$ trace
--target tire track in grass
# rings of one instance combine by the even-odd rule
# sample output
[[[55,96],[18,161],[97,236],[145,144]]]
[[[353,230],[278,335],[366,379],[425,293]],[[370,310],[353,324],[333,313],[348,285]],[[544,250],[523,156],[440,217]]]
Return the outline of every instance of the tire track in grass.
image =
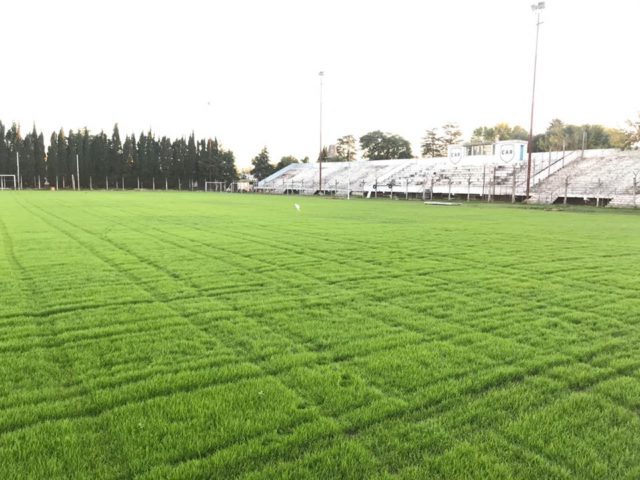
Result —
[[[294,368],[294,366],[290,367],[293,368]],[[278,372],[273,372],[276,373]]]
[[[37,293],[33,287],[33,278],[23,266],[21,265],[16,256],[13,248],[11,238],[3,221],[0,217],[0,233],[3,237],[6,245],[9,249],[8,254],[14,266],[20,273],[20,277],[23,283],[28,283],[26,289],[32,298],[36,298]],[[67,355],[63,352],[56,352],[49,356],[48,360],[56,365],[62,375],[68,378],[74,378],[74,373],[72,369]],[[41,326],[50,332],[53,330],[53,324],[50,322]],[[6,409],[3,413],[3,418],[7,415]]]
[[[147,367],[143,370],[128,369],[102,378],[91,378],[91,386],[103,390],[127,387],[137,383],[142,384],[151,378],[158,379],[163,375],[170,376],[177,374],[188,368],[191,372],[204,372],[212,368],[229,368],[242,364],[232,357],[217,357],[198,360],[172,361],[171,363],[159,364]],[[84,380],[69,385],[69,389],[62,393],[58,391],[51,392],[39,390],[26,397],[22,394],[15,394],[11,397],[5,397],[0,400],[2,408],[33,406],[63,399],[81,398],[85,394],[78,392],[85,382]],[[45,395],[54,395],[50,398]],[[122,369],[127,366],[123,364]]]
[[[491,387],[492,389],[497,388],[502,388],[503,384],[499,384],[497,385],[492,385]],[[482,394],[486,392],[486,390],[490,387],[484,386],[484,389],[479,392]],[[510,385],[510,382],[508,382],[508,383],[504,385]]]
[[[83,242],[75,236],[58,228],[62,232],[90,251],[93,255],[104,261],[106,260],[93,248]],[[56,217],[61,221],[67,223],[75,228],[83,231],[87,234],[91,236],[96,237],[92,233],[81,228],[69,221],[55,215],[51,216]],[[167,306],[171,309],[180,317],[188,321],[194,326],[198,325],[190,321],[178,311],[169,306]],[[124,250],[140,262],[145,260],[137,256],[131,252]],[[111,242],[109,242],[113,248],[116,248],[122,250],[122,248]],[[295,394],[299,396],[299,393],[292,391]],[[283,385],[286,388],[290,388],[285,385]],[[260,367],[256,365],[259,370]],[[143,401],[149,400],[148,398]],[[152,295],[150,291],[148,293]],[[96,413],[99,414],[100,412]]]
[[[46,319],[51,316],[67,313],[73,313],[85,311],[89,311],[114,306],[118,306],[122,307],[143,304],[150,304],[154,303],[154,299],[148,299],[144,300],[137,300],[115,301],[111,302],[73,305],[68,305],[57,307],[48,307],[44,309],[36,311],[30,311],[29,314],[30,317]],[[9,327],[13,325],[2,321],[25,315],[10,314],[8,315],[0,315],[0,328],[4,327],[5,325]]]
[[[133,338],[137,336],[146,336],[157,329],[157,327],[149,326],[145,328],[122,330],[115,332],[98,332],[84,337],[66,341],[58,338],[67,334],[66,331],[62,334],[51,331],[49,337],[53,340],[48,342],[36,343],[31,344],[25,347],[20,345],[13,348],[0,348],[0,354],[18,354],[28,352],[32,350],[47,351],[54,351],[58,349],[79,348],[100,341],[125,339],[130,337]],[[164,325],[168,328],[184,326],[181,323],[168,323]]]
[[[257,466],[266,465],[276,459],[286,459],[295,458],[307,451],[313,450],[327,443],[331,443],[340,433],[333,430],[331,426],[316,422],[299,424],[292,432],[277,436],[272,433],[267,433],[257,437],[249,439],[245,442],[239,442],[220,449],[205,452],[198,458],[190,458],[180,462],[167,463],[155,466],[145,472],[135,476],[138,480],[162,478],[189,478],[193,480],[200,479],[205,480],[213,478],[238,478]],[[307,430],[312,430],[311,435]]]
[[[54,228],[77,243],[90,252],[93,256],[97,258],[107,265],[110,266],[107,260],[103,257],[90,245],[68,232],[63,230],[56,226],[51,224],[47,218],[40,215],[33,212],[31,213],[34,214]],[[178,318],[180,318],[188,324],[193,326],[196,330],[201,332],[205,338],[209,338],[209,335],[183,315],[178,311],[170,306],[159,300],[155,300],[158,304],[162,305],[172,312]],[[135,277],[129,277],[129,279],[135,286],[136,282],[136,278]],[[152,299],[154,295],[148,290],[144,290]],[[62,222],[68,223],[64,219],[57,217]],[[30,209],[22,205],[28,212]],[[43,210],[37,207],[40,211]],[[57,216],[53,215],[51,216],[55,217]]]
[[[566,449],[558,448],[557,441],[550,451],[545,450],[544,446],[532,444],[529,438],[523,438],[522,434],[508,430],[506,431],[493,431],[494,434],[502,438],[513,449],[520,452],[524,452],[529,455],[543,459],[546,463],[550,464],[564,472],[570,472],[569,478],[589,478],[583,476],[585,468],[579,469],[572,461],[573,454],[567,455]],[[528,419],[544,410],[554,407],[563,400],[566,401],[577,393],[571,391],[569,396],[563,398],[559,398],[552,402],[527,414]],[[637,418],[637,412],[629,412],[629,410],[624,408],[619,408]],[[594,474],[591,478],[604,478],[601,473]],[[599,398],[607,403],[607,399],[598,396],[596,392],[592,397]],[[631,476],[617,477],[607,477],[605,478],[636,478]],[[620,407],[608,401],[614,409]],[[607,471],[611,468],[612,464],[607,464]],[[573,432],[567,432],[569,437]],[[565,446],[561,442],[560,447]],[[576,394],[582,396],[582,393]],[[638,462],[636,462],[636,467],[638,466]],[[612,467],[618,467],[618,464]]]
[[[508,395],[514,386],[521,385],[532,380],[540,374],[542,379],[547,369],[542,367],[538,372],[531,372],[534,376],[526,376],[517,382],[500,383],[485,391],[480,395],[470,398],[466,395],[459,395],[440,402],[434,408],[414,409],[405,416],[400,418],[402,425],[412,425],[441,418],[446,429],[455,432],[455,438],[451,438],[451,444],[430,458],[435,459],[444,457],[448,452],[455,450],[458,445],[467,443],[476,444],[475,436],[494,435],[503,436],[500,430],[501,426],[507,426],[513,421],[509,416],[498,420],[498,424],[492,419],[490,428],[475,429],[471,431],[460,430],[455,422],[449,425],[450,418],[462,417],[457,422],[465,426],[467,422],[465,416],[469,410],[474,413],[474,404],[482,406],[490,395],[503,393]],[[528,407],[521,411],[521,415],[528,415],[532,412],[544,410],[553,402],[562,398],[567,393],[565,389],[558,388],[545,393],[545,400],[532,408]],[[362,430],[362,435],[376,435],[375,428]],[[510,405],[498,406],[502,410],[511,411]],[[527,448],[518,448],[509,443],[513,447],[522,452],[526,452]],[[404,465],[409,469],[417,465],[415,464]],[[403,468],[396,473],[400,474],[407,469]],[[559,463],[557,468],[564,468]]]
[[[162,234],[163,238],[153,237],[161,243],[168,243],[165,236],[169,236],[194,243],[219,251],[221,250],[228,254],[242,257],[248,260],[252,263],[259,261],[269,270],[275,268],[273,264],[247,254],[240,254],[234,250],[225,249],[223,246],[210,244],[201,240],[197,240],[187,236],[177,234],[172,231],[162,229],[154,225],[150,228]],[[245,241],[249,238],[252,245],[261,245],[267,247],[272,250],[276,249],[285,254],[291,255],[292,249],[292,245],[286,244],[290,247],[284,247],[278,243],[268,241],[263,238],[252,235],[246,232],[239,232],[226,227],[224,232],[227,237],[233,234],[235,239],[239,241]],[[306,252],[305,255],[301,255],[305,260],[311,257],[318,261],[330,261],[342,267],[344,266],[344,260],[333,260],[335,255],[328,251],[321,251],[324,255],[319,255]],[[209,230],[201,228],[196,225],[177,223],[186,229],[205,233],[209,235],[216,233]],[[322,285],[326,284],[325,279],[306,273],[299,276],[300,280],[305,279],[312,278]],[[381,277],[387,273],[379,264],[364,261],[364,266],[379,269]],[[147,230],[136,229],[137,232],[143,235],[151,236]],[[126,229],[132,226],[113,221]],[[324,239],[331,242],[344,248],[344,244],[340,244],[328,239]],[[181,247],[180,243],[171,242],[170,245]],[[362,271],[363,264],[359,264],[357,270]],[[297,273],[289,271],[288,275]],[[313,237],[316,241],[318,237]]]
[[[536,302],[541,306],[545,306],[541,299],[539,302]],[[271,245],[263,241],[263,244],[271,246]],[[171,234],[170,232],[164,231],[162,233]],[[186,237],[180,237],[182,238],[189,239]],[[396,275],[395,277],[394,275],[394,279],[397,279]],[[224,231],[227,232],[227,230]],[[505,337],[500,337],[503,338]],[[201,228],[200,230],[202,230]],[[196,228],[197,230],[197,227]],[[282,247],[281,248],[282,250]],[[436,277],[437,279],[437,276]]]
[[[93,325],[86,327],[81,323],[75,325],[75,329],[68,325],[65,331],[65,335],[75,334],[80,335],[84,332],[89,333],[97,329],[104,332],[108,328],[113,328],[117,327],[121,330],[128,328],[134,328],[135,324],[128,322],[117,322],[108,326],[110,327],[100,327]],[[146,300],[138,302],[107,303],[103,305],[93,305],[78,309],[78,312],[86,311],[101,312],[115,306],[149,305],[150,306],[159,304],[154,300]],[[4,339],[0,338],[0,352],[7,351],[23,351],[29,348],[29,346],[21,345],[11,348],[3,345],[3,341],[14,342],[20,338],[14,335]],[[23,336],[35,340],[46,340],[59,335],[46,332],[41,335],[35,335],[28,330]],[[64,309],[42,316],[41,324],[46,324],[51,316],[63,315],[66,313],[78,313],[74,310]],[[171,302],[179,302],[190,300],[201,299],[203,295],[193,295],[189,296],[181,296],[168,300]],[[0,324],[0,331],[4,328],[12,329],[18,324]],[[48,346],[58,346],[65,343],[62,339],[58,342],[49,342]],[[95,338],[89,334],[88,336],[77,339],[79,341]],[[142,318],[146,321],[152,318],[159,319],[157,315],[153,315],[148,318]],[[172,315],[160,318],[171,319]],[[47,344],[38,346],[47,347]],[[118,335],[117,330],[113,335]],[[110,335],[104,335],[106,339]]]
[[[154,229],[166,235],[161,239],[160,239],[148,232],[148,230],[142,231],[134,229],[135,230],[142,235],[149,236],[163,243],[168,243],[178,248],[184,248],[184,245],[176,242],[170,242],[166,240],[167,235],[183,239],[209,249],[219,250],[221,249],[230,255],[242,256],[253,262],[257,260],[253,257],[239,254],[232,250],[226,249],[203,242],[194,240],[190,238],[176,235],[170,232],[154,228]],[[300,274],[299,279],[294,279],[293,283],[295,286],[299,285],[299,281],[305,280],[309,276]],[[135,253],[126,250],[132,255],[139,259],[139,261],[146,261],[142,257],[138,257]],[[209,259],[209,254],[200,253],[204,257]],[[273,279],[281,279],[277,274]],[[292,340],[299,342],[299,337]],[[119,249],[124,247],[116,245]],[[120,226],[126,227],[126,226],[120,223]],[[393,324],[394,326],[398,326],[400,324]],[[328,294],[331,296],[335,294]]]
[[[285,253],[290,251],[290,248],[285,249],[275,242],[270,243],[262,237],[246,233],[242,231],[234,231],[236,238],[243,238],[250,237],[256,242],[271,246],[273,248],[278,248]],[[324,244],[332,244],[337,248],[343,248],[345,244],[329,237],[320,237],[315,234],[296,231],[296,235],[304,236],[311,241],[317,242],[320,238]],[[380,270],[381,275],[388,275],[388,268],[375,261],[363,259],[355,258],[348,259],[351,260],[364,263],[359,267],[374,268]],[[375,242],[356,242],[353,243],[359,243],[362,247],[362,251],[368,251]],[[326,259],[332,260],[336,255],[332,255],[333,251],[321,251],[327,254],[327,257],[315,257],[319,260],[325,261]],[[446,258],[455,262],[459,261],[459,257],[455,257],[451,255],[445,255]],[[442,260],[443,254],[439,251],[436,251],[431,254]],[[339,266],[343,266],[343,259],[333,261]],[[209,233],[210,231],[197,227],[192,228]],[[267,227],[262,228],[273,233],[278,233]],[[404,249],[395,252],[404,254],[406,253]],[[486,263],[481,263],[485,270],[487,267]],[[398,272],[394,272],[395,279]],[[228,229],[225,232],[234,230]],[[502,273],[500,270],[496,273]]]
[[[155,238],[162,243],[167,243],[166,239],[167,235],[182,239],[190,242],[199,244],[209,248],[214,248],[218,250],[222,248],[218,246],[215,247],[207,243],[195,240],[183,235],[177,235],[172,232],[152,227],[154,229],[164,234],[164,238],[160,239]],[[267,242],[256,240],[255,235],[253,240],[271,248],[278,248],[282,251],[288,252],[288,249],[279,245],[275,246]],[[202,231],[209,233],[209,231],[193,226],[192,225],[191,229]],[[245,235],[244,234],[240,236],[236,235],[236,239],[244,239]],[[149,235],[148,231],[142,232],[138,231],[139,233]],[[236,252],[226,250],[228,253],[232,254]],[[228,234],[229,229],[225,229],[225,234]],[[173,246],[180,246],[174,243]],[[319,282],[322,282],[322,279],[318,279]]]
[[[173,308],[154,292],[147,288],[143,287],[144,283],[139,277],[129,271],[124,270],[116,271],[118,274],[124,275],[131,284],[136,286],[148,296],[150,301],[164,307],[175,316],[184,320],[196,330],[204,334],[204,338],[210,336],[201,330],[201,328],[182,316],[180,312]],[[108,260],[101,254],[96,249],[90,242],[84,241],[73,234],[56,227],[54,227],[88,251],[106,265],[113,269]],[[91,237],[96,238],[93,234],[83,229],[63,218],[44,210],[40,207],[35,206],[33,207],[44,213],[44,218],[48,215],[55,218],[76,229],[84,232]],[[147,260],[132,255],[128,252],[118,247],[108,240],[99,238],[99,240],[108,243],[111,247],[126,253],[135,259],[136,263],[143,264]],[[152,268],[165,274],[171,278],[176,278],[175,274],[164,272],[151,263]]]
[[[10,267],[14,272],[14,278],[17,278],[20,284],[21,296],[21,304],[27,305],[31,298],[31,301],[37,297],[37,293],[33,287],[33,277],[17,258],[12,238],[2,217],[0,215],[0,237],[2,238],[5,252],[5,257],[8,262]],[[31,315],[22,315],[28,317]]]
[[[146,299],[136,300],[135,299],[122,301],[111,301],[102,303],[98,303],[58,306],[47,307],[41,310],[35,311],[31,310],[28,315],[21,313],[0,314],[0,328],[15,326],[17,323],[4,322],[4,320],[19,319],[27,316],[35,318],[46,318],[51,316],[60,314],[94,310],[114,306],[119,306],[124,307],[134,305],[152,304],[157,302],[153,299]],[[167,301],[177,301],[201,298],[203,294],[212,294],[223,295],[226,293],[237,293],[239,294],[252,292],[256,286],[261,286],[263,282],[257,282],[252,285],[243,284],[242,287],[229,286],[215,287],[206,287],[199,289],[194,295],[178,295],[172,298],[168,298]]]
[[[147,231],[143,232],[139,231],[138,232],[144,235],[150,236],[164,243],[167,243],[166,236],[168,235],[183,239],[195,244],[199,245],[208,249],[223,250],[230,255],[238,255],[237,252],[220,247],[211,245],[205,242],[194,240],[190,238],[176,235],[171,232],[158,229],[155,229],[165,234],[162,241]],[[408,331],[413,331],[419,333],[425,333],[418,329],[410,330],[412,329],[407,329],[407,325],[396,322],[393,322],[389,325],[398,326],[402,325],[403,328]],[[301,275],[300,277],[295,279],[293,283],[297,286],[301,283],[298,283],[309,277],[308,275]],[[182,244],[171,242],[171,244],[177,247],[182,247]],[[250,256],[242,255],[250,260],[255,261],[255,258]],[[414,313],[411,309],[406,309],[408,313]],[[201,253],[205,258],[209,255]],[[317,279],[319,283],[323,283],[321,279]],[[342,289],[338,288],[338,292],[342,292]],[[274,277],[280,279],[278,275]],[[385,274],[384,279],[388,276]],[[333,285],[328,286],[333,288]]]
[[[506,268],[499,267],[494,271],[500,275],[513,273],[512,267]],[[305,233],[307,232],[296,232],[302,235],[304,235],[311,240],[317,241],[317,237]],[[323,241],[328,242],[332,242],[340,247],[341,243],[329,238],[324,238]],[[485,261],[480,261],[479,267],[485,270],[489,267],[488,266]],[[451,261],[459,260],[459,255],[455,257],[450,255],[444,255]],[[535,265],[543,264],[548,267],[548,258],[544,262],[541,260],[535,262]],[[573,260],[581,260],[585,258],[584,256],[575,256],[569,257]],[[631,293],[636,293],[631,287],[622,289],[623,291]],[[591,287],[593,284],[585,284],[581,287]],[[490,269],[494,270],[496,266],[491,264]],[[370,247],[370,243],[366,243],[362,245],[365,246]],[[604,255],[602,257],[612,257],[615,255]],[[520,266],[522,261],[520,257],[518,265]],[[583,246],[583,244],[578,241],[577,245]],[[442,251],[437,256],[443,256]],[[636,254],[627,254],[633,256],[639,256]],[[268,230],[269,226],[264,228]],[[470,261],[476,261],[475,259]]]
[[[142,257],[137,256],[135,253],[128,250],[121,246],[116,244],[111,241],[108,242],[115,248],[124,249],[124,251],[128,253],[135,258],[140,262],[145,261]],[[278,379],[279,383],[280,383],[286,388],[290,390],[299,397],[305,398],[304,394],[298,390],[293,390],[290,385],[283,384],[281,380]],[[61,218],[58,219],[64,221],[79,229],[84,231],[89,235],[93,235],[92,233],[83,229],[83,228],[73,224],[73,223]],[[324,415],[320,414],[321,417],[330,419],[331,418]]]
[[[446,413],[454,408],[463,406],[470,400],[464,395],[460,395],[454,398],[443,396],[436,402],[409,404],[402,402],[400,408],[393,408],[377,416],[373,420],[361,415],[361,410],[367,406],[359,407],[335,418],[338,426],[338,433],[344,438],[351,438],[364,429],[371,429],[395,419],[404,418],[432,418]],[[218,449],[198,458],[189,458],[182,462],[164,464],[169,467],[177,468],[189,463],[202,463],[221,453]],[[488,389],[482,389],[478,391],[483,395],[487,392],[510,387],[512,383],[499,383]],[[374,458],[378,458],[372,450],[363,445],[366,451],[370,452]],[[381,398],[393,400],[393,397],[385,396]],[[207,478],[207,473],[203,473],[201,478]],[[252,464],[250,468],[255,469],[256,464]],[[274,461],[271,456],[268,461]],[[157,471],[162,467],[156,467]],[[144,474],[141,478],[147,478]],[[473,389],[478,387],[469,387]]]
[[[500,428],[492,428],[489,433],[504,441],[507,447],[531,457],[539,457],[560,471],[571,472],[571,478],[575,478],[577,473],[572,466],[561,460],[557,459],[540,449],[527,443],[521,438],[504,431]],[[628,373],[628,369],[621,369],[600,377],[579,390],[572,389],[567,381],[561,381],[562,386],[551,393],[546,400],[533,408],[529,407],[520,414],[530,416],[543,411],[555,403],[577,392],[582,394],[593,393],[597,394],[597,386],[602,383]],[[433,418],[433,414],[425,415],[421,411],[419,416],[414,417],[408,416],[404,422],[409,424],[426,419]],[[561,382],[558,378],[549,376],[549,368],[543,368],[537,373],[543,378],[548,378],[552,381]],[[470,441],[476,435],[480,433],[475,431],[463,438]],[[638,412],[627,409],[630,414],[638,415]],[[503,388],[507,390],[513,384],[505,384]],[[555,367],[564,365],[563,362],[552,365]],[[506,423],[495,426],[500,427],[510,425]],[[512,418],[509,422],[517,421]]]
[[[399,322],[393,322],[388,319],[385,323],[401,328],[407,331],[421,334],[425,334],[423,330],[418,328],[409,328],[406,324]],[[185,237],[185,240],[189,240],[193,242],[193,243],[197,243],[202,244],[202,242],[197,242],[192,240]],[[214,248],[209,245],[205,244],[203,245],[209,248]],[[170,235],[170,232],[163,231],[168,235]],[[294,340],[299,342],[298,337]],[[144,232],[148,235],[151,236],[148,232]],[[167,242],[165,235],[164,241]],[[427,338],[425,341],[429,341]]]
[[[322,250],[316,250],[313,252],[308,252],[298,255],[305,261],[310,258],[315,259],[309,262],[318,265],[318,262],[328,262],[334,264],[337,269],[348,265],[352,268],[357,268],[358,271],[367,271],[376,270],[381,277],[388,276],[388,270],[377,263],[365,260],[356,259],[351,258],[347,259],[341,258],[336,259],[335,252]],[[269,241],[263,238],[246,232],[242,232],[227,228],[224,233],[227,235],[232,234],[237,241],[250,239],[250,244],[260,245],[267,248],[272,251],[276,250],[288,256],[292,255],[293,245],[288,243],[284,247],[281,242]],[[154,227],[156,231],[192,242],[198,243],[204,246],[214,247],[210,244]],[[321,285],[325,285],[327,280],[323,277],[307,273],[303,275],[306,278],[311,277]],[[208,230],[194,226],[191,229],[205,233],[212,233]],[[338,244],[332,240],[326,239],[328,243],[333,243],[337,246],[344,247],[344,244]],[[267,266],[274,268],[273,263],[267,263]],[[319,237],[313,237],[316,242]],[[254,259],[255,257],[248,256],[249,259]]]
[[[163,231],[164,232],[162,233],[171,234],[171,232]],[[184,238],[187,240],[191,240],[192,239],[185,237],[181,237]],[[505,337],[500,337],[503,338]]]
[[[198,243],[202,244],[202,242],[198,242],[191,239],[187,237],[184,237],[180,236],[180,237],[192,242],[193,243]],[[401,326],[401,327],[406,329],[407,327],[406,325],[400,324],[395,324],[395,326]],[[172,233],[167,231],[161,231],[167,235],[172,235]],[[209,245],[205,244],[203,245],[206,246],[210,248],[214,248]],[[418,329],[416,330],[420,333],[423,333],[422,330]],[[167,243],[166,236],[164,238],[164,243]],[[146,235],[153,236],[147,232],[144,233],[148,234]]]
[[[108,406],[100,409],[96,406],[105,403],[98,400],[96,395],[88,396],[86,392],[81,392],[76,396],[69,397],[67,402],[54,402],[38,402],[35,406],[42,404],[55,407],[59,413],[53,414],[42,414],[38,411],[25,413],[31,414],[28,421],[12,422],[7,416],[12,413],[10,408],[4,409],[2,426],[0,426],[0,439],[6,436],[18,432],[36,428],[46,423],[96,419],[117,410],[147,403],[152,401],[171,397],[177,394],[192,393],[211,388],[227,386],[254,379],[269,377],[258,370],[248,371],[230,375],[228,380],[217,380],[202,384],[194,385],[185,380],[181,386],[177,386],[172,374],[165,375],[168,381],[164,387],[153,390],[152,394],[110,402]],[[151,376],[140,381],[136,380],[119,384],[115,388],[120,388],[137,385],[144,386]],[[80,401],[80,405],[75,412],[69,413],[69,404],[76,400],[80,400],[87,399],[86,403]],[[212,372],[208,366],[201,369],[188,371],[192,375]],[[110,392],[103,389],[97,393],[106,394]],[[163,378],[153,375],[153,379],[158,381]],[[240,363],[234,366],[241,366],[244,364]],[[59,405],[64,403],[68,405]]]

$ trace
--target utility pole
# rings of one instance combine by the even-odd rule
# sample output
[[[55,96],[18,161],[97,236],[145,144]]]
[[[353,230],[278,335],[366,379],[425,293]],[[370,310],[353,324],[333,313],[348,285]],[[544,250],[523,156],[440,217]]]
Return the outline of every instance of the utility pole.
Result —
[[[319,121],[319,183],[319,191],[322,192],[322,171],[323,141],[322,137],[323,129],[323,82],[324,72],[320,70],[319,74],[320,80],[320,98]]]
[[[77,185],[77,190],[80,191],[80,184],[79,165],[79,156],[80,155],[76,154],[76,167]]]
[[[350,188],[351,178],[351,162],[349,161],[348,165],[348,169],[347,188],[347,198],[349,201],[350,197]]]
[[[531,168],[533,144],[533,124],[534,116],[535,94],[536,86],[537,64],[538,50],[539,28],[542,23],[540,19],[542,10],[545,8],[545,2],[540,2],[531,6],[532,11],[537,14],[536,32],[533,79],[531,108],[530,127],[528,146],[527,180],[526,185],[526,197],[528,197],[530,192]]]
[[[17,177],[16,184],[17,188],[15,189],[21,189],[20,172],[19,156],[19,152],[17,150],[16,152],[16,159],[17,173]]]

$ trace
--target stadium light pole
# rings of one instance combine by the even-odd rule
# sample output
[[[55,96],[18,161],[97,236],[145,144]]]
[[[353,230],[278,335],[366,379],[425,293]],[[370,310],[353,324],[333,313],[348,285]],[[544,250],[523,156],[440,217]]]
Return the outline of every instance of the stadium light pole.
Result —
[[[540,3],[531,5],[532,11],[537,15],[536,30],[536,34],[533,75],[532,98],[531,104],[530,127],[528,146],[527,179],[526,186],[526,196],[528,199],[530,192],[532,158],[533,142],[533,126],[534,114],[535,96],[536,84],[537,64],[538,50],[539,28],[542,22],[540,20],[542,11],[545,7],[545,2],[538,2]]]
[[[77,185],[78,186],[77,190],[80,191],[80,184],[79,165],[79,156],[80,155],[76,154],[76,167]]]
[[[20,181],[20,168],[19,153],[20,152],[16,151],[16,162],[17,178],[16,182],[17,186],[16,190],[17,190],[21,189]]]
[[[322,189],[322,167],[323,141],[322,137],[323,129],[323,82],[324,72],[320,70],[319,74],[320,81],[320,98],[319,121],[319,183],[319,193]]]

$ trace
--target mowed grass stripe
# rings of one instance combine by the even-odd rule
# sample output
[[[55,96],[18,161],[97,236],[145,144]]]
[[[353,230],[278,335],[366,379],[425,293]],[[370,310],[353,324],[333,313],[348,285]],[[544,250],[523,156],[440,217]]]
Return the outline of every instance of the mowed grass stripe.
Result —
[[[635,255],[640,227],[636,214],[556,212],[489,205],[446,209],[428,208],[417,202],[358,201],[186,193],[94,192],[2,192],[4,232],[1,264],[18,275],[0,290],[0,300],[12,305],[0,313],[0,345],[7,345],[1,423],[10,427],[0,439],[9,460],[0,465],[4,477],[26,476],[115,478],[310,477],[337,478],[632,478],[640,464],[631,451],[640,433],[632,394],[640,385],[635,348],[638,342]],[[65,261],[46,249],[47,244],[69,252]],[[293,208],[293,200],[303,205],[299,215]],[[13,251],[17,265],[6,258]],[[14,347],[21,361],[11,359]]]
[[[114,246],[116,246],[115,244]],[[136,258],[138,258],[137,256]],[[76,238],[76,240],[77,240],[77,239]],[[134,254],[134,256],[135,256],[135,255]]]

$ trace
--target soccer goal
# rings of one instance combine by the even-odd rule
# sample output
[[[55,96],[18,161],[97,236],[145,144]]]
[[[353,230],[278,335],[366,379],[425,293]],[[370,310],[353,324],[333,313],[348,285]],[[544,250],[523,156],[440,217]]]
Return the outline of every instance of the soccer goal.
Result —
[[[224,192],[226,189],[226,182],[216,181],[205,181],[204,184],[204,188],[206,192]]]
[[[0,190],[6,190],[11,189],[16,190],[17,188],[16,175],[6,174],[0,174]]]

